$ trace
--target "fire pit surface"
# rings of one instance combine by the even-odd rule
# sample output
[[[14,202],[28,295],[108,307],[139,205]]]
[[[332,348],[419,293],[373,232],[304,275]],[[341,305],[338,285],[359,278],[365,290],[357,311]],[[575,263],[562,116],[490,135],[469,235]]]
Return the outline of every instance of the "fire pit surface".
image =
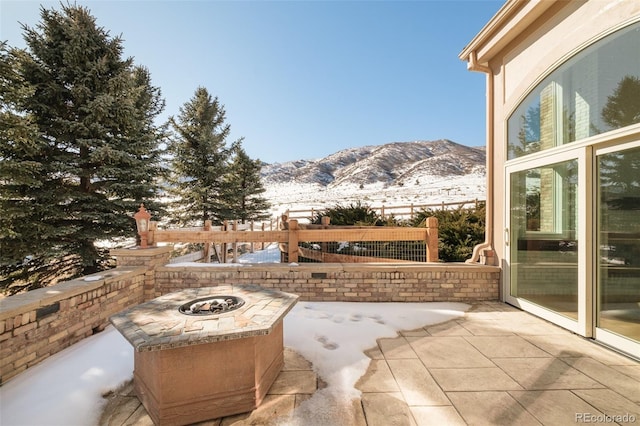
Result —
[[[240,338],[268,334],[273,328],[289,311],[297,303],[298,295],[265,289],[258,286],[236,286],[226,285],[222,286],[191,289],[165,295],[129,309],[111,317],[110,321],[132,345],[136,351],[151,351]],[[197,301],[218,299],[230,298],[245,301],[237,309],[226,311],[215,311],[216,315],[203,315],[199,314],[185,315],[181,310],[187,305],[187,310]]]
[[[186,425],[252,410],[260,404],[283,366],[283,318],[297,302],[298,296],[286,293],[264,289],[258,286],[218,286],[209,288],[189,289],[165,295],[127,310],[110,318],[112,323],[134,347],[134,390],[156,425]]]

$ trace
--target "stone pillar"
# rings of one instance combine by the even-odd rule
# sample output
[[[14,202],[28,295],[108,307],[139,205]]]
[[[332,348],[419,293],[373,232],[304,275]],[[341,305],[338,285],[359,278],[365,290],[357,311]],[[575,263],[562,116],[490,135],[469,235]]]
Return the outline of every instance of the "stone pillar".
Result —
[[[115,249],[110,251],[110,255],[116,257],[117,261],[117,266],[133,266],[146,267],[144,282],[144,300],[147,301],[156,297],[155,284],[155,270],[156,266],[163,266],[169,263],[170,255],[172,248],[171,246],[166,246],[162,247],[150,247],[143,249],[138,247],[134,247],[125,249]]]

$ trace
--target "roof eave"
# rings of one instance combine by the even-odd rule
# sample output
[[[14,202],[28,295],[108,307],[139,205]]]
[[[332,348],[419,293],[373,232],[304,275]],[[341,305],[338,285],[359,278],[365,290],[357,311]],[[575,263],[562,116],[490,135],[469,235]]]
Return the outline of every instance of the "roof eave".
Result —
[[[462,51],[459,55],[460,60],[469,62],[469,68],[473,66],[487,67],[489,62],[498,51],[525,30],[529,25],[557,2],[567,0],[508,0]]]

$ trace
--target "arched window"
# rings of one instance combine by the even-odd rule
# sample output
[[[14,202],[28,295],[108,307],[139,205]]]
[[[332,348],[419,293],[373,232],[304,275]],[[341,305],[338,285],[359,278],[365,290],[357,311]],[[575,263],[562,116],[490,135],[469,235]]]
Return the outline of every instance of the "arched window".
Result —
[[[529,94],[508,119],[508,160],[577,141],[595,135],[634,124],[640,123],[640,23],[635,23],[600,40],[574,56],[551,73]]]

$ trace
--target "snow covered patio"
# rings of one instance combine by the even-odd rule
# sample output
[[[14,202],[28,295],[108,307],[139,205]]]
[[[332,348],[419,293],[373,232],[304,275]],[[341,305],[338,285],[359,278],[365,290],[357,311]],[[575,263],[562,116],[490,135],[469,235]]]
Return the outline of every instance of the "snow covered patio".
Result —
[[[635,424],[640,421],[640,364],[531,315],[499,302],[483,302],[470,306],[437,303],[409,304],[369,304],[322,302],[300,302],[285,320],[285,343],[287,350],[285,366],[262,405],[252,412],[202,423],[208,425],[348,425],[535,424],[610,423]],[[132,349],[115,330],[110,328],[50,358],[1,387],[2,425],[152,425],[150,419],[129,387],[111,392],[131,379]]]
[[[301,299],[284,319],[285,365],[261,405],[254,411],[204,423],[211,425],[251,424],[320,425],[552,424],[602,421],[637,422],[640,417],[640,364],[509,305],[495,301],[492,276],[498,268],[484,265],[431,264],[427,265],[257,265],[168,265],[163,249],[129,250],[127,262],[113,270],[3,300],[1,308],[3,377],[0,389],[0,422],[3,426],[36,425],[116,425],[151,424],[151,418],[125,385],[132,380],[134,348],[111,326],[104,329],[109,316],[170,291],[181,282],[183,288],[200,288],[209,283],[260,282],[264,287],[302,292]],[[336,300],[342,296],[360,301]],[[433,301],[434,294],[447,300]]]

